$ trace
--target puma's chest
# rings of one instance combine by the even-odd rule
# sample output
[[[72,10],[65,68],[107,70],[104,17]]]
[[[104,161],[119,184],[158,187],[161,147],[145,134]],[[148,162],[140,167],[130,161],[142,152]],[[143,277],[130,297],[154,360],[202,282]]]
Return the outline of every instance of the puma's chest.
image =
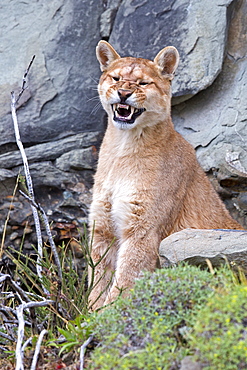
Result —
[[[106,201],[109,207],[109,215],[112,221],[113,225],[118,237],[121,237],[121,233],[125,226],[129,221],[130,216],[131,218],[131,205],[133,201],[136,197],[138,193],[138,182],[135,176],[131,177],[122,169],[118,167],[118,171],[110,170],[109,171],[104,180],[97,196],[102,200],[100,201]]]

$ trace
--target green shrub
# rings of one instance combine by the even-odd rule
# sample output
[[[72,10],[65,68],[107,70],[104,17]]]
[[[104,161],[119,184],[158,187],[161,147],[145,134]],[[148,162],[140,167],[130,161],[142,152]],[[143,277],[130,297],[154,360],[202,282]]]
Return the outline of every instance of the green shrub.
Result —
[[[234,370],[247,369],[247,286],[239,285],[237,286],[232,286],[230,290],[228,289],[210,298],[205,308],[201,309],[198,315],[198,319],[194,327],[191,343],[192,347],[197,350],[197,357],[200,361],[205,363],[205,369],[230,370]]]
[[[191,352],[187,342],[188,335],[195,322],[195,314],[205,306],[205,302],[215,294],[214,285],[223,287],[222,277],[214,277],[208,272],[192,266],[181,265],[175,268],[159,270],[152,274],[148,274],[137,282],[128,299],[120,299],[111,307],[104,310],[101,314],[95,315],[95,333],[100,342],[93,352],[88,364],[88,368],[105,370],[116,369],[138,369],[178,369],[182,358]]]

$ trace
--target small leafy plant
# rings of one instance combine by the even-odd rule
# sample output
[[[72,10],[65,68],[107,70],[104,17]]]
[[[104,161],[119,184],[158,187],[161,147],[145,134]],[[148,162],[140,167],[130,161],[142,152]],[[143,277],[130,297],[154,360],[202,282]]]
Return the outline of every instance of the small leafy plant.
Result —
[[[81,315],[76,318],[76,319],[69,322],[68,321],[67,328],[65,329],[59,328],[58,330],[60,334],[64,337],[65,341],[65,342],[58,345],[58,347],[61,347],[59,354],[59,355],[64,352],[67,352],[74,349],[79,347],[80,346],[93,334],[92,327],[92,322],[89,315],[85,316],[86,315]]]

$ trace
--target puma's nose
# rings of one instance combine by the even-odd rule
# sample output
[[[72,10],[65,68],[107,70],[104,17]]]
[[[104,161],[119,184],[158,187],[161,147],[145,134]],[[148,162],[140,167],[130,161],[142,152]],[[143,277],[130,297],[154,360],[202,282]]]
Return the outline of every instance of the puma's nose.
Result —
[[[118,94],[121,100],[121,102],[125,102],[132,94],[133,92],[131,90],[123,89],[118,89]]]

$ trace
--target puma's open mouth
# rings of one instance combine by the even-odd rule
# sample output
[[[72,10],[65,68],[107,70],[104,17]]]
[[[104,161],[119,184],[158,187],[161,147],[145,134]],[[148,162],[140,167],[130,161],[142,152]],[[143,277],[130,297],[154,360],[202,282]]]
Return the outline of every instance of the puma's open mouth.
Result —
[[[142,114],[145,110],[145,108],[141,108],[139,109],[134,107],[127,104],[113,104],[112,107],[113,113],[114,115],[113,120],[117,122],[119,121],[124,122],[130,124],[134,123],[135,119]]]

